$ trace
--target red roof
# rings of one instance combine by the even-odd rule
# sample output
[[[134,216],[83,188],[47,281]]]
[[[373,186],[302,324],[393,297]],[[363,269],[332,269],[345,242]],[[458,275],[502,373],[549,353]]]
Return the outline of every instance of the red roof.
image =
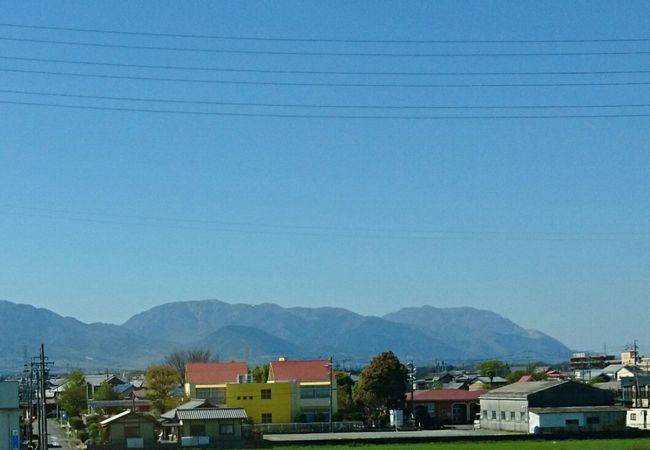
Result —
[[[438,389],[434,390],[417,390],[413,392],[413,399],[417,402],[431,402],[454,401],[478,401],[479,397],[489,391],[485,390],[468,390],[470,391],[455,389]],[[410,401],[411,397],[411,393],[406,393],[406,400]]]
[[[195,384],[213,384],[236,383],[238,375],[246,375],[248,372],[247,364],[244,362],[224,362],[222,363],[187,363],[186,368],[186,379],[188,383]]]
[[[329,382],[330,378],[329,367],[329,360],[299,360],[295,361],[287,360],[281,360],[270,362],[270,368],[269,379],[278,382],[286,381],[309,382]]]

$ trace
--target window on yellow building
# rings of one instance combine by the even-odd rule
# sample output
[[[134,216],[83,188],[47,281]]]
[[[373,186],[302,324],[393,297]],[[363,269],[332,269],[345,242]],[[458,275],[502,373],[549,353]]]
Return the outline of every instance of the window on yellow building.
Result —
[[[264,423],[272,423],[272,413],[262,413],[261,416],[261,422]]]
[[[225,388],[196,388],[196,397],[202,399],[206,399],[217,405],[225,404],[226,392]]]
[[[266,400],[268,400],[272,398],[271,389],[261,389],[261,399]]]
[[[308,387],[300,387],[300,395],[302,399],[318,399],[329,398],[330,394],[330,390],[329,386],[325,387]]]

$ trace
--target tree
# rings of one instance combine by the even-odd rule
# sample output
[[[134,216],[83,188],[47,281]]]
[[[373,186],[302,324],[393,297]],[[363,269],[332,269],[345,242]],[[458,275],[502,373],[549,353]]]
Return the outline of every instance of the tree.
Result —
[[[336,381],[337,405],[337,410],[343,414],[349,414],[354,412],[358,409],[353,397],[353,392],[354,382],[350,375],[344,372],[335,372]]]
[[[94,400],[116,400],[120,399],[120,395],[112,389],[114,387],[105,381],[100,384],[100,385],[95,391],[94,396]]]
[[[355,385],[353,395],[355,400],[363,404],[370,411],[378,409],[382,409],[386,412],[391,409],[402,406],[406,391],[407,377],[407,369],[390,350],[374,357],[370,364],[361,373],[359,381]]]
[[[152,405],[154,410],[161,413],[174,407],[177,402],[170,394],[173,389],[178,386],[178,374],[176,368],[169,365],[152,365],[147,368],[145,372],[144,380],[146,387],[146,394]]]
[[[73,370],[66,379],[64,387],[60,395],[59,402],[60,408],[66,411],[69,417],[78,416],[87,409],[87,384],[85,378],[84,372],[80,370]]]
[[[210,351],[206,349],[194,348],[196,349],[182,350],[174,350],[165,357],[165,364],[174,367],[177,372],[177,376],[178,380],[181,385],[185,385],[186,367],[186,363],[202,363],[210,361]],[[214,357],[213,361],[217,361],[219,359]]]
[[[495,359],[490,360],[486,360],[478,363],[476,367],[482,375],[490,378],[490,383],[492,383],[494,377],[497,376],[505,377],[510,371],[509,366],[505,362]]]
[[[252,377],[254,383],[267,383],[270,369],[270,364],[265,364],[261,366],[257,366],[252,369]]]

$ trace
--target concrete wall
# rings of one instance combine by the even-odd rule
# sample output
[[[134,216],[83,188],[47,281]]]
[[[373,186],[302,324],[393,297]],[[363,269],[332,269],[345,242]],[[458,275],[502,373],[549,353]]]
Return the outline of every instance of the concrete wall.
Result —
[[[614,410],[612,411],[586,411],[564,412],[554,412],[544,413],[530,412],[530,423],[529,432],[537,434],[547,432],[551,433],[564,432],[573,432],[586,431],[590,432],[609,431],[618,431],[625,428],[625,411]],[[597,423],[593,422],[589,423],[588,419],[596,419]],[[568,424],[567,421],[572,421],[576,423]]]
[[[526,399],[518,400],[480,399],[481,417],[481,428],[495,430],[519,432],[528,433],[529,428],[528,423],[528,414],[527,403]]]
[[[628,409],[627,414],[626,423],[628,427],[638,428],[646,430],[650,429],[650,409],[646,408],[633,408],[629,410]]]

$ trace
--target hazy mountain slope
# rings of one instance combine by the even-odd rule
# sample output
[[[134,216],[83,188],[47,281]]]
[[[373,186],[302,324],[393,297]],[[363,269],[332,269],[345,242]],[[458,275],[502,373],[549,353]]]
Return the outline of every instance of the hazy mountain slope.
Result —
[[[28,359],[39,354],[41,342],[45,345],[46,354],[57,367],[105,368],[107,365],[111,367],[143,367],[153,361],[159,360],[164,353],[165,343],[142,336],[118,326],[98,323],[86,324],[73,318],[63,317],[48,310],[27,305],[13,303],[6,301],[0,301],[0,317],[4,318],[0,323],[0,351],[3,357],[0,369],[19,369],[25,361],[25,353]]]
[[[345,329],[356,326],[364,320],[363,316],[338,308],[283,308],[274,304],[249,305],[245,304],[230,304],[217,300],[206,300],[202,301],[177,302],[160,305],[134,316],[124,323],[122,327],[144,334],[158,333],[163,329],[169,340],[186,343],[198,340],[225,326],[235,325],[259,328],[270,334],[279,338],[296,342],[303,339],[308,339],[307,346],[329,336],[340,328]],[[298,345],[306,345],[303,341]]]
[[[223,327],[199,341],[191,343],[191,347],[209,350],[211,355],[222,361],[234,360],[243,361],[253,364],[265,362],[289,355],[296,357],[304,356],[304,351],[297,345],[271,335],[257,328],[233,325]]]
[[[571,350],[555,339],[538,331],[524,329],[513,322],[493,312],[466,307],[460,308],[436,308],[429,305],[417,308],[404,308],[396,312],[385,315],[384,319],[399,323],[415,325],[433,338],[445,340],[463,348],[468,358],[495,358],[527,360],[532,359],[554,360],[558,358],[566,359],[570,356]]]
[[[0,300],[0,334],[1,370],[21,371],[25,360],[37,355],[40,343],[45,343],[48,357],[59,367],[79,367],[91,369],[120,368],[145,368],[148,364],[162,362],[170,350],[187,348],[206,348],[223,359],[247,359],[250,364],[266,362],[279,356],[294,358],[322,358],[330,356],[357,366],[363,365],[380,352],[391,350],[401,358],[426,363],[441,359],[452,363],[475,359],[498,358],[512,360],[540,359],[549,361],[566,360],[571,351],[558,341],[540,332],[525,330],[511,321],[491,312],[467,308],[406,308],[383,317],[363,316],[341,308],[285,308],[272,304],[251,305],[226,303],[215,300],[165,303],[136,315],[121,326],[98,323],[88,324],[35,307]]]

